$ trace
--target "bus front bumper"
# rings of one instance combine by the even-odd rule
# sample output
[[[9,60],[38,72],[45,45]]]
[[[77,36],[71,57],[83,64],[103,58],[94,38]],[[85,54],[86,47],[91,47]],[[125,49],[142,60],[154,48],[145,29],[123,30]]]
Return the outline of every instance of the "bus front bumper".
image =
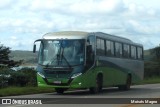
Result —
[[[56,79],[50,79],[42,78],[41,76],[37,75],[38,86],[41,87],[46,87],[61,88],[73,88],[77,89],[82,88],[86,88],[86,86],[83,81],[83,80],[80,76],[76,78],[72,79],[66,79],[62,78]]]

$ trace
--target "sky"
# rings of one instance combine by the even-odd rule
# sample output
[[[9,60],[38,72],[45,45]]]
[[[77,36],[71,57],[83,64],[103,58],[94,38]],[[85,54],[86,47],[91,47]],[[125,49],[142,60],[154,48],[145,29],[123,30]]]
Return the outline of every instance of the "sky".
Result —
[[[49,32],[66,31],[77,31],[98,32],[102,32],[111,34],[127,38],[135,42],[143,45],[145,49],[149,49],[160,45],[160,8],[159,3],[160,5],[160,0],[0,0],[0,43],[11,48],[11,50],[32,50],[33,46],[33,42],[37,39],[41,39],[44,34]]]

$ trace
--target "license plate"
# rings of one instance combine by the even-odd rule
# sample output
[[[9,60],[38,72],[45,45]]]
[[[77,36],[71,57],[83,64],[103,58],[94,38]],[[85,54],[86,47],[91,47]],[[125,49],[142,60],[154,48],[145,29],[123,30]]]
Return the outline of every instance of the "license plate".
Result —
[[[55,84],[61,84],[61,81],[54,81]]]

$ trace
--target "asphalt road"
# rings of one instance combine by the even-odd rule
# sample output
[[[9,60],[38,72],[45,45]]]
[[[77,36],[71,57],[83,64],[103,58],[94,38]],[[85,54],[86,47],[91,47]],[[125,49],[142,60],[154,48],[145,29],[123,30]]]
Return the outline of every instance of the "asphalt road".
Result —
[[[158,104],[141,104],[137,103],[125,104],[115,104],[113,100],[113,104],[96,104],[96,102],[103,100],[111,100],[107,98],[118,98],[120,99],[116,99],[115,102],[119,101],[119,102],[124,99],[127,100],[136,100],[140,101],[143,100],[150,98],[157,98],[153,101],[157,101],[160,102],[160,84],[149,84],[147,85],[136,85],[131,87],[131,90],[125,91],[121,91],[116,88],[108,88],[104,89],[102,93],[95,94],[91,94],[86,90],[68,91],[66,92],[62,95],[55,93],[46,93],[42,94],[26,95],[20,96],[4,97],[7,98],[46,98],[51,98],[46,100],[45,99],[44,103],[50,103],[52,104],[34,105],[0,105],[0,106],[7,107],[17,107],[21,106],[26,107],[38,107],[42,106],[49,107],[152,107],[159,107],[160,105]],[[80,98],[82,104],[72,104],[73,101],[76,101],[77,98]],[[90,103],[88,104],[87,105],[85,101],[87,101]],[[83,104],[82,100],[84,100],[85,104]],[[91,103],[90,100],[92,100],[93,104],[90,104]],[[91,99],[94,98],[94,100]],[[67,99],[70,98],[72,99]],[[54,99],[51,99],[52,98]]]

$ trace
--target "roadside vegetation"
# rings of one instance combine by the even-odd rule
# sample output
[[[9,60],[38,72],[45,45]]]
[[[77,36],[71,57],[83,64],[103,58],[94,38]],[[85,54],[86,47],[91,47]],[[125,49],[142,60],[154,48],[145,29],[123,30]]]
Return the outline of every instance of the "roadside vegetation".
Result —
[[[45,87],[29,87],[31,86],[25,87],[19,87],[15,86],[17,87],[12,86],[10,87],[8,87],[0,89],[0,97],[9,96],[24,95],[32,94],[45,93],[50,93],[54,92],[54,89],[53,88]]]
[[[160,83],[160,67],[157,63],[157,62],[152,61],[154,62],[150,61],[152,62],[148,61],[150,62],[146,61],[144,63],[144,79],[139,83],[136,84],[153,84]]]
[[[160,83],[160,76],[152,76],[154,77],[146,78],[142,81],[141,80],[140,84],[153,84]]]
[[[160,46],[158,46],[152,49],[146,50],[144,53],[144,80],[140,83],[143,84],[147,84],[160,83]]]

